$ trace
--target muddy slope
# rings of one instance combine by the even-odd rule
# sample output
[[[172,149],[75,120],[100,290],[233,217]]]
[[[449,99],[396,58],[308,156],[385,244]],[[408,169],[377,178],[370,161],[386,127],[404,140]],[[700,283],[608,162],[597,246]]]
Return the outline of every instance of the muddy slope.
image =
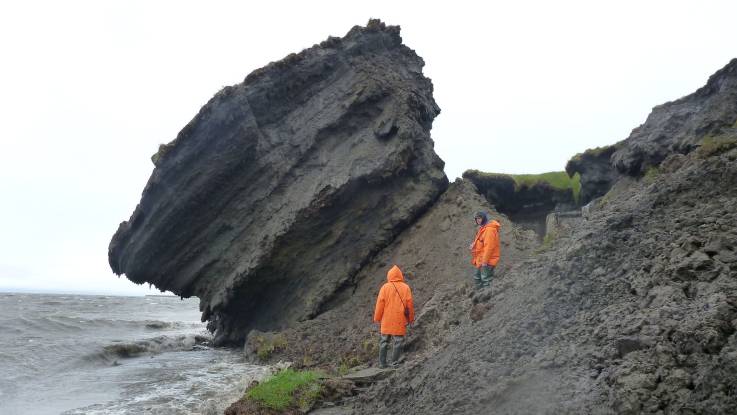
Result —
[[[503,216],[494,211],[471,182],[459,179],[450,186],[433,207],[415,223],[403,232],[358,273],[354,282],[346,286],[331,301],[330,310],[309,321],[301,322],[286,330],[274,333],[252,332],[249,336],[245,352],[255,358],[261,341],[282,335],[286,342],[284,347],[270,355],[270,361],[288,360],[300,365],[345,368],[365,363],[376,364],[378,337],[377,328],[371,323],[376,297],[390,267],[395,263],[402,269],[412,289],[417,312],[416,325],[410,329],[407,348],[410,358],[424,354],[446,342],[449,334],[455,331],[468,318],[473,307],[472,290],[472,270],[468,246],[475,234],[474,212],[484,210],[501,223],[501,245],[505,255],[498,265],[497,278],[503,278],[510,265],[524,260],[538,244],[534,232],[520,229]]]
[[[491,308],[480,321],[464,320],[445,346],[425,358],[409,362],[402,372],[373,388],[354,404],[357,413],[485,413],[492,414],[529,413],[656,414],[679,413],[737,413],[737,244],[737,137],[735,133],[737,76],[734,61],[712,77],[706,87],[687,98],[656,108],[646,122],[611,156],[621,174],[605,196],[597,200],[588,221],[580,221],[529,260],[515,264],[482,303]],[[689,135],[702,120],[715,128],[700,140]],[[685,114],[682,131],[665,114]],[[649,138],[660,137],[655,148]],[[641,177],[643,167],[652,171]]]
[[[199,296],[203,320],[209,320],[217,344],[240,344],[252,327],[263,330],[283,327],[318,315],[341,286],[354,279],[361,268],[437,199],[448,183],[428,132],[439,109],[432,97],[432,82],[422,74],[423,60],[402,43],[398,28],[373,20],[365,27],[354,27],[344,38],[334,38],[251,73],[242,84],[224,88],[209,101],[173,142],[161,147],[153,159],[156,166],[130,219],[120,225],[109,246],[109,261],[113,271],[137,283],[147,282],[185,297]]]
[[[703,160],[691,160],[673,174],[664,174],[651,183],[635,182],[613,190],[604,206],[592,214],[592,220],[555,241],[549,250],[526,263],[518,263],[492,291],[487,315],[479,323],[466,320],[449,345],[426,360],[410,366],[396,378],[376,388],[363,402],[360,413],[562,413],[657,413],[693,408],[693,413],[731,413],[737,409],[735,372],[737,304],[737,151]]]

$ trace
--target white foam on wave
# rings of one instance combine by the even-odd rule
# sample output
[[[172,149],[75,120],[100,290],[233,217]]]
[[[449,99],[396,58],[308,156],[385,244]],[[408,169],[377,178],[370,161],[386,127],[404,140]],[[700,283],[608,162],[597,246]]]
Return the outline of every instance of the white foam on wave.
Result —
[[[153,338],[131,342],[116,342],[103,347],[102,351],[86,357],[84,360],[92,361],[96,360],[108,363],[112,363],[116,362],[120,359],[155,355],[165,352],[194,350],[196,346],[208,347],[211,341],[211,336],[208,335],[191,333],[173,336],[158,336]]]
[[[254,380],[261,380],[270,373],[267,367],[251,365],[245,362],[240,353],[232,350],[211,349],[187,352],[170,352],[153,359],[139,359],[131,362],[127,371],[122,366],[121,376],[126,378],[127,382],[119,398],[110,402],[93,405],[68,411],[63,415],[98,414],[129,414],[133,413],[166,414],[221,414],[228,405],[242,396],[248,384]]]
[[[196,300],[163,299],[153,306],[148,299],[135,297],[67,296],[34,294],[14,296],[0,296],[0,332],[6,335],[0,338],[0,414],[12,413],[57,414],[70,409],[116,401],[136,384],[142,387],[152,381],[165,391],[165,385],[184,381],[188,373],[198,373],[225,355],[206,346],[210,338],[201,322]],[[145,413],[145,410],[122,410],[118,413]],[[166,378],[159,378],[159,373],[166,373]],[[120,402],[122,409],[128,404]]]

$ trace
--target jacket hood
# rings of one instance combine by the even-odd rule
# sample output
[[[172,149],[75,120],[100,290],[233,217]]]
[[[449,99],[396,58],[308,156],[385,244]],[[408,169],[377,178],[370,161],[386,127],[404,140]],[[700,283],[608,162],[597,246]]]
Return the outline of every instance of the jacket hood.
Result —
[[[393,265],[391,269],[388,271],[387,276],[387,281],[390,282],[403,282],[404,280],[403,274],[399,267],[395,265]]]
[[[498,221],[494,220],[490,220],[486,225],[483,226],[488,227],[492,227],[498,229],[496,230],[500,229],[501,225]]]

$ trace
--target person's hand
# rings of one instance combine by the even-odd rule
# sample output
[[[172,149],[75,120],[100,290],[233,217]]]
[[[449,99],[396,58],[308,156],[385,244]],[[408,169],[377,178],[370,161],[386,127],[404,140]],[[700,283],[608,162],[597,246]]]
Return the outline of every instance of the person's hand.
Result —
[[[473,250],[473,245],[475,244],[472,243],[470,244],[469,245],[469,250]]]

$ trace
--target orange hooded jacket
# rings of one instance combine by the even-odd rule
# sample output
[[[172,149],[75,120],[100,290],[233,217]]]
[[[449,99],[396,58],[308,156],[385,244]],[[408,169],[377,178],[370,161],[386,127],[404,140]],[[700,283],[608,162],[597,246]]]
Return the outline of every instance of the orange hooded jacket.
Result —
[[[381,334],[404,336],[406,333],[406,325],[414,321],[414,309],[411,289],[404,281],[403,275],[400,269],[395,265],[387,272],[387,281],[380,290],[375,307],[374,318],[374,322],[381,322]],[[409,311],[409,321],[405,316],[404,312],[405,306]]]
[[[500,244],[499,235],[500,223],[495,220],[491,220],[486,224],[481,226],[477,233],[472,246],[472,263],[474,267],[478,267],[482,265],[489,265],[496,266],[500,257]]]

